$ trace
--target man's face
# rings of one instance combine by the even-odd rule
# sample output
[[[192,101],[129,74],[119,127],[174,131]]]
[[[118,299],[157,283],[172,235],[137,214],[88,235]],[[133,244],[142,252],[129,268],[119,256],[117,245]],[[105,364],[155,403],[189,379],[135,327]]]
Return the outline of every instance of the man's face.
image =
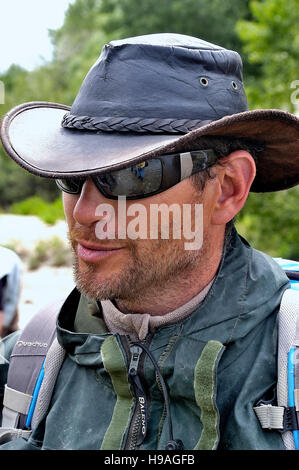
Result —
[[[141,299],[145,291],[154,292],[162,286],[167,287],[175,286],[178,278],[182,279],[195,269],[204,257],[209,242],[208,231],[209,219],[213,200],[204,193],[200,194],[189,179],[184,180],[166,191],[151,197],[135,200],[127,200],[124,207],[127,215],[133,208],[133,204],[141,204],[143,209],[139,214],[139,226],[134,225],[137,231],[143,230],[143,237],[135,239],[130,235],[130,222],[137,220],[133,212],[124,219],[123,213],[119,219],[120,208],[118,201],[107,199],[98,191],[91,179],[87,179],[79,195],[63,194],[64,209],[69,230],[69,237],[74,254],[74,263],[76,283],[81,292],[91,298],[98,300],[110,299],[131,300]],[[98,224],[103,222],[103,216],[99,208],[103,204],[109,204],[114,214],[115,239],[99,239],[97,235]],[[186,243],[191,241],[185,238],[187,218],[183,220],[183,204],[191,216],[189,230],[202,230],[203,244],[198,249],[186,249]],[[153,228],[152,208],[165,203],[164,208],[174,207],[181,212],[180,224],[173,226],[173,219],[177,221],[170,210],[169,225],[163,216]],[[203,220],[197,220],[199,212],[195,212],[195,205],[203,207]],[[163,223],[169,226],[169,236],[164,240]],[[151,236],[154,231],[157,237]],[[121,235],[125,230],[126,236]]]

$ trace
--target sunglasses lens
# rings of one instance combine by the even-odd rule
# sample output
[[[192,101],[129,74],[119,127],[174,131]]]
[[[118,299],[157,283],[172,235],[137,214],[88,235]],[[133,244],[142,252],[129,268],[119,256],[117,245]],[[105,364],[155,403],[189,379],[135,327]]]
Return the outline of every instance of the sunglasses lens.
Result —
[[[162,158],[155,158],[141,162],[130,167],[103,174],[93,175],[91,177],[94,183],[102,194],[108,198],[116,199],[120,196],[125,196],[129,199],[141,198],[150,196],[166,190],[177,184],[182,180],[213,165],[217,162],[217,157],[215,153],[211,148],[206,150],[196,150],[179,154],[173,154],[163,155]],[[87,177],[76,177],[72,177],[64,179],[57,179],[56,182],[59,188],[64,191],[71,194],[79,194]]]
[[[66,178],[68,179],[57,179],[56,182],[59,188],[65,192],[72,194],[79,194],[81,190],[82,184],[82,180],[70,178]]]
[[[134,197],[142,197],[156,192],[160,189],[162,181],[162,167],[160,159],[153,159],[146,162],[142,162],[131,167],[97,176],[93,179],[102,187],[106,194],[115,197],[122,195],[126,195],[127,198]]]

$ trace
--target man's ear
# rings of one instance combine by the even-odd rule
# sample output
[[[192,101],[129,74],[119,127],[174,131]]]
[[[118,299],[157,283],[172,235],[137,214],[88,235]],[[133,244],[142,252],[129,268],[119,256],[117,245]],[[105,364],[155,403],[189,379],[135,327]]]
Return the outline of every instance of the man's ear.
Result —
[[[217,176],[219,185],[219,196],[215,203],[212,219],[212,223],[216,225],[220,224],[225,224],[234,218],[237,213],[241,210],[245,203],[251,186],[256,174],[256,169],[255,162],[251,154],[243,150],[239,150],[233,152],[222,160],[223,166],[220,168]]]

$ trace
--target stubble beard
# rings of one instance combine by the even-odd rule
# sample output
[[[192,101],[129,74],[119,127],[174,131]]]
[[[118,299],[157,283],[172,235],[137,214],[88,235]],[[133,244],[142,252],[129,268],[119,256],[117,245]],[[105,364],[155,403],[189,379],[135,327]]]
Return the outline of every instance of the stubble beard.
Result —
[[[88,298],[99,301],[116,299],[124,301],[140,301],[146,296],[157,294],[161,290],[166,290],[176,287],[179,278],[180,284],[184,283],[184,278],[187,280],[189,276],[198,264],[202,256],[202,250],[196,251],[189,251],[184,249],[184,245],[181,240],[152,240],[145,243],[139,243],[135,240],[134,242],[130,241],[127,246],[128,254],[128,260],[117,273],[108,274],[103,281],[99,282],[97,275],[100,269],[98,263],[84,263],[84,270],[80,264],[76,252],[74,245],[73,248],[73,260],[74,276],[77,287],[82,294]]]

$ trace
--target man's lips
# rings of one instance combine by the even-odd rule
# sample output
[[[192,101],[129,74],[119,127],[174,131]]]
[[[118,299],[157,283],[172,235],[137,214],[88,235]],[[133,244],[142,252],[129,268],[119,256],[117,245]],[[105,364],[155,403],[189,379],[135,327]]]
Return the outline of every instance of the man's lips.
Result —
[[[88,242],[78,240],[77,243],[77,253],[78,257],[85,261],[91,262],[95,262],[99,260],[104,257],[118,253],[118,252],[124,248],[118,247],[107,246],[95,244]]]

